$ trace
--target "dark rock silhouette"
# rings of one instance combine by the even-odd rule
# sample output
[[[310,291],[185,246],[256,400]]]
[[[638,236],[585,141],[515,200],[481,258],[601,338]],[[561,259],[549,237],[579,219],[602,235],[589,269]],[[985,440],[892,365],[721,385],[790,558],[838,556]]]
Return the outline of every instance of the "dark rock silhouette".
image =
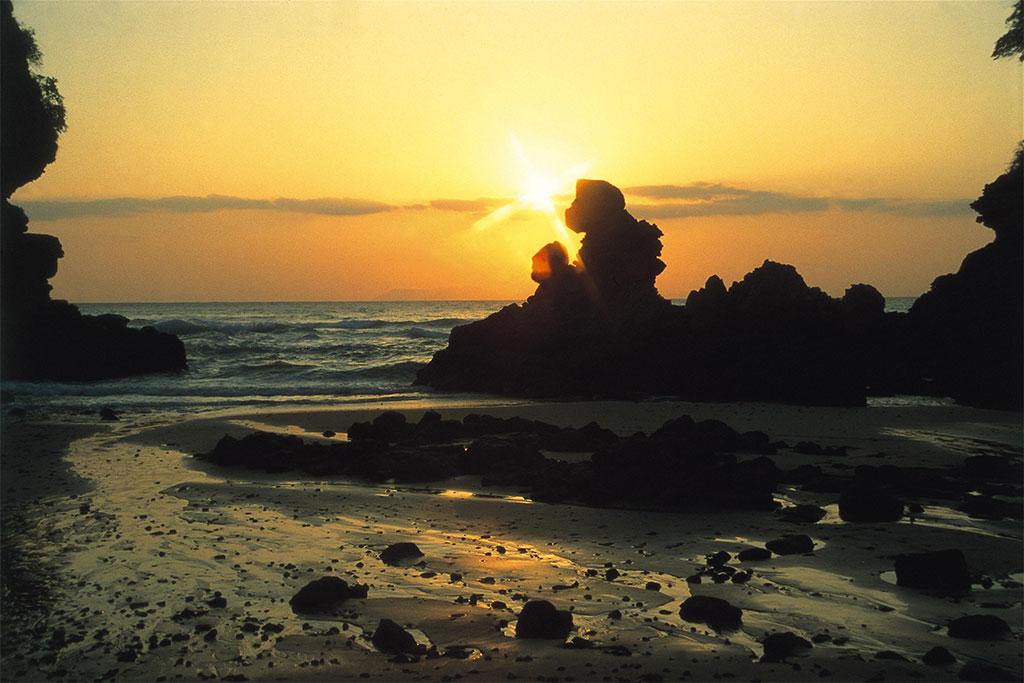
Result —
[[[409,542],[399,542],[388,546],[380,555],[381,561],[389,565],[397,565],[403,562],[415,559],[423,556],[423,554],[416,544]]]
[[[1024,371],[1022,365],[1024,342],[1024,257],[1022,253],[1022,228],[1024,224],[1024,176],[1022,172],[1024,148],[1019,147],[1009,169],[985,188],[982,195],[970,206],[980,214],[976,220],[995,232],[994,241],[966,256],[957,273],[940,276],[932,284],[931,289],[916,301],[908,316],[913,346],[912,355],[920,374],[933,379],[936,393],[952,396],[964,404],[996,408],[1021,409],[1024,390]]]
[[[337,577],[323,577],[307,584],[290,599],[289,603],[293,611],[298,614],[328,614],[334,611],[340,604],[349,599],[356,598],[366,598],[368,593],[368,587],[364,585],[354,584],[350,586],[346,581]]]
[[[708,596],[691,596],[680,605],[680,616],[684,621],[700,623],[705,623],[716,631],[735,630],[741,627],[742,619],[742,610],[722,599]]]
[[[382,619],[373,633],[371,640],[375,647],[381,651],[395,653],[413,653],[417,651],[417,644],[414,637],[398,624],[390,619]]]
[[[898,585],[902,586],[931,589],[952,592],[965,592],[971,589],[971,579],[963,553],[955,548],[921,553],[900,555],[895,558],[895,569]]]
[[[672,306],[656,291],[655,278],[662,271],[660,229],[645,221],[637,221],[626,210],[622,192],[603,180],[579,180],[575,200],[565,214],[567,227],[584,235],[578,258],[573,264],[560,243],[547,244],[533,258],[531,277],[538,283],[537,291],[522,305],[510,305],[482,321],[453,329],[449,342],[418,375],[417,382],[446,390],[472,390],[524,396],[633,396],[639,394],[669,394],[696,400],[775,400],[814,404],[863,405],[868,384],[884,386],[899,373],[876,371],[878,363],[895,352],[882,353],[887,323],[882,295],[868,285],[854,285],[842,299],[833,299],[819,289],[808,287],[793,267],[768,261],[728,289],[716,275],[702,289],[691,293],[685,307]]]
[[[997,640],[1010,636],[1012,632],[1006,621],[994,615],[986,614],[982,615],[968,615],[950,621],[947,628],[949,637],[979,640]]]
[[[48,279],[57,274],[57,260],[64,255],[59,241],[53,236],[29,233],[26,213],[8,201],[17,188],[39,177],[56,156],[58,135],[65,129],[63,104],[54,79],[35,75],[31,68],[41,57],[31,32],[17,25],[10,0],[0,1],[0,33],[2,50],[0,88],[0,241],[0,377],[11,379],[90,380],[159,371],[182,370],[185,366],[184,348],[179,339],[151,328],[130,329],[125,318],[113,315],[87,316],[65,301],[51,300]]]
[[[556,609],[550,602],[543,600],[531,600],[524,605],[518,619],[515,632],[517,638],[528,639],[550,639],[563,640],[567,637],[573,626],[573,618],[570,612]]]
[[[764,650],[762,661],[771,662],[778,662],[795,655],[805,652],[813,647],[812,643],[801,637],[791,632],[778,632],[767,635],[763,642]]]

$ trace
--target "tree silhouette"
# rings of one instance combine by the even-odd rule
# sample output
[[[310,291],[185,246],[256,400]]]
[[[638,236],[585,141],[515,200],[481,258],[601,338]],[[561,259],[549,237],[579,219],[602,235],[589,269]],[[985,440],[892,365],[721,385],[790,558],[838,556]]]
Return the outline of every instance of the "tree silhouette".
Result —
[[[1024,0],[1018,0],[1015,4],[1012,12],[1006,21],[1007,32],[997,40],[991,58],[996,59],[1018,55],[1020,60],[1024,62]]]
[[[41,56],[32,31],[19,25],[13,14],[13,7],[10,0],[0,0],[0,91],[0,191],[5,200],[19,187],[39,177],[46,166],[56,158],[58,135],[66,129],[64,104],[57,87],[56,79],[35,73],[33,67],[39,65]]]

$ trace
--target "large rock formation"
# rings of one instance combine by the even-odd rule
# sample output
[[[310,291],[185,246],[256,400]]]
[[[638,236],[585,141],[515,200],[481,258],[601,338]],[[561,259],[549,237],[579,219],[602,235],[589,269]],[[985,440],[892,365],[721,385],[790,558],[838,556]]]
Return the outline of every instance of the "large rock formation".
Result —
[[[31,33],[21,28],[14,18],[10,1],[0,2],[0,29],[2,33],[2,77],[0,81],[0,190],[0,313],[0,376],[7,379],[89,380],[157,371],[179,370],[185,367],[184,347],[178,338],[151,328],[129,329],[125,318],[113,315],[87,316],[65,301],[51,300],[48,279],[57,273],[57,260],[64,255],[59,240],[53,236],[27,233],[28,217],[8,200],[16,188],[39,177],[56,156],[58,135],[64,128],[64,108],[54,80],[35,75],[30,68],[40,57]]]
[[[1024,184],[1022,148],[1018,148],[1010,169],[985,187],[983,193],[971,206],[979,215],[976,221],[995,231],[994,241],[965,257],[958,272],[941,276],[934,281],[930,290],[916,301],[909,314],[914,358],[920,373],[933,380],[936,392],[953,396],[960,402],[987,407],[1020,409],[1022,405],[1024,331],[1024,264],[1022,260],[1022,233],[1024,222]]]
[[[768,261],[730,288],[714,275],[701,290],[690,293],[686,307],[672,306],[655,289],[655,279],[662,270],[660,231],[655,225],[635,219],[626,211],[622,192],[603,180],[579,180],[575,200],[565,214],[567,227],[584,235],[578,259],[571,265],[565,248],[556,242],[545,246],[534,256],[532,276],[538,284],[537,292],[522,305],[510,305],[482,321],[453,329],[449,342],[418,375],[417,382],[448,390],[468,390],[531,396],[668,394],[699,400],[763,399],[819,404],[863,405],[867,386],[873,382],[874,369],[881,343],[887,323],[882,295],[868,285],[853,285],[841,301],[807,285],[793,267]]]

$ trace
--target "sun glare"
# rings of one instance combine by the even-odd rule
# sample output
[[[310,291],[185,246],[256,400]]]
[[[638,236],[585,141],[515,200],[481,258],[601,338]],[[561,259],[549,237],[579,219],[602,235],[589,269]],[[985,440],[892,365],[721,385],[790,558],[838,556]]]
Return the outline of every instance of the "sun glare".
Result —
[[[551,224],[556,240],[562,243],[571,253],[575,252],[579,245],[558,214],[556,206],[559,198],[571,194],[576,180],[587,172],[587,164],[579,163],[558,174],[552,174],[544,170],[536,168],[515,135],[509,133],[509,143],[522,169],[522,180],[517,199],[493,211],[476,222],[473,226],[479,230],[486,230],[504,222],[518,212],[529,211],[544,214]]]

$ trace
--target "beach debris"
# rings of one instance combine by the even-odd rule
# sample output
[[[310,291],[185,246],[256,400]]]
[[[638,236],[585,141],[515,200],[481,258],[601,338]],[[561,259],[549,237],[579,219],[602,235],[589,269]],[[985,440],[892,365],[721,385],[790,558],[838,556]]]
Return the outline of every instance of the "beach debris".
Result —
[[[780,509],[777,513],[780,519],[788,522],[801,523],[816,523],[826,516],[826,511],[819,506],[802,504]]]
[[[955,663],[957,661],[953,654],[947,648],[940,646],[935,646],[922,656],[922,662],[930,666],[944,666]]]
[[[761,661],[770,662],[778,662],[797,654],[805,652],[813,647],[811,642],[791,632],[776,632],[768,635],[762,642],[765,651]]]
[[[742,610],[730,604],[726,600],[709,596],[691,596],[684,601],[680,607],[680,616],[686,621],[706,624],[717,631],[738,629],[742,621]]]
[[[411,542],[399,542],[390,545],[380,553],[380,558],[382,562],[389,565],[396,566],[410,560],[425,556],[417,545]]]
[[[1020,681],[1020,676],[1000,667],[986,662],[976,660],[967,663],[962,667],[958,673],[958,679],[963,681],[980,682],[1006,682],[1011,683]]]
[[[814,442],[806,441],[800,441],[792,449],[794,452],[802,454],[836,457],[842,457],[847,455],[848,447],[843,446],[835,447],[822,446]]]
[[[739,551],[736,558],[741,562],[750,562],[767,560],[771,558],[772,552],[766,548],[752,547]]]
[[[1011,634],[1011,630],[1006,621],[994,615],[968,615],[955,619],[948,624],[947,629],[950,637],[977,640],[997,640],[1005,638]]]
[[[897,585],[909,587],[931,589],[954,592],[962,592],[970,590],[972,581],[963,552],[957,549],[945,549],[935,551],[898,555],[895,560],[895,568]]]
[[[573,617],[569,611],[557,610],[553,604],[544,600],[529,600],[523,607],[519,615],[515,630],[516,637],[526,639],[553,639],[564,640],[573,628]]]
[[[354,598],[366,598],[368,593],[368,586],[357,584],[350,585],[343,579],[331,576],[314,580],[303,587],[290,599],[289,603],[293,611],[298,614],[313,614],[330,613],[343,601]]]
[[[768,550],[778,555],[784,555],[808,553],[813,551],[814,547],[814,542],[809,536],[801,534],[795,535],[786,535],[778,539],[768,541],[765,545]]]
[[[876,486],[862,482],[854,482],[840,495],[838,507],[840,518],[848,522],[864,522],[873,523],[891,521],[896,521],[903,516],[903,502],[894,495]]]
[[[419,650],[414,636],[408,632],[393,620],[385,618],[380,621],[373,634],[371,640],[374,646],[381,651],[392,653],[403,653],[410,654]]]

